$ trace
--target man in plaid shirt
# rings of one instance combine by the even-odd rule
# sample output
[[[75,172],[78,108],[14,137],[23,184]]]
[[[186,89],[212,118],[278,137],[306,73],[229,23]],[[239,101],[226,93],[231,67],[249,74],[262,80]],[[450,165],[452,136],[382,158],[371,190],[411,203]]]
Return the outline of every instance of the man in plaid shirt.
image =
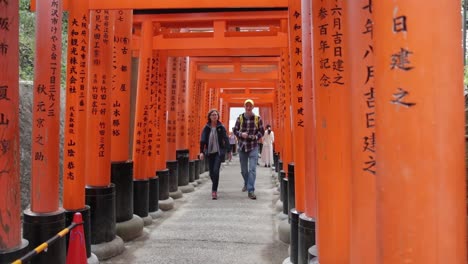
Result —
[[[244,181],[244,186],[242,191],[248,191],[248,197],[251,199],[256,199],[255,191],[256,169],[258,158],[259,149],[258,144],[259,139],[264,135],[264,131],[263,122],[260,116],[256,116],[253,112],[254,104],[253,100],[248,99],[244,101],[245,112],[237,118],[233,131],[238,139],[238,150],[240,161],[241,171]]]

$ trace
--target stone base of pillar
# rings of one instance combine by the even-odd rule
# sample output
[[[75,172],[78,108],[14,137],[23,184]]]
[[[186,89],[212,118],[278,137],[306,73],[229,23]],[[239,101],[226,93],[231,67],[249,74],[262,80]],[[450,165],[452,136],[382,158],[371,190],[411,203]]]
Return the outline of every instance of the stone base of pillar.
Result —
[[[95,254],[91,253],[91,256],[87,258],[87,264],[98,264],[100,263],[99,260]]]
[[[28,250],[32,250],[36,247],[50,239],[65,228],[65,212],[63,209],[50,213],[33,213],[30,209],[26,209],[23,213],[23,236],[29,243]],[[55,263],[65,263],[66,259],[66,239],[59,239],[52,244],[38,255],[34,257],[34,263],[42,264]]]
[[[170,197],[167,199],[163,200],[159,200],[159,208],[163,211],[168,211],[174,208],[174,199]]]
[[[133,215],[133,216],[130,220],[122,222],[118,222],[116,225],[116,231],[117,235],[125,241],[125,242],[130,241],[142,235],[144,224],[143,219],[137,215]]]
[[[85,238],[87,257],[88,258],[92,257],[91,256],[91,233],[90,212],[90,208],[87,204],[84,209],[70,211],[66,210],[65,213],[65,225],[68,226],[72,224],[74,215],[78,212],[81,213],[83,222],[83,227]],[[68,242],[69,236],[66,236],[66,247],[68,250]]]
[[[182,186],[178,186],[180,191],[183,193],[189,193],[194,191],[194,186],[190,184],[189,184]]]
[[[22,257],[28,253],[28,247],[29,243],[26,239],[22,239],[21,242],[20,246],[7,251],[0,251],[0,263],[11,263],[16,260]]]
[[[115,237],[112,241],[96,244],[92,244],[91,247],[92,252],[93,252],[100,261],[108,259],[116,256],[121,254],[124,250],[125,249],[123,240],[119,236],[115,236]]]
[[[279,240],[287,244],[290,244],[290,225],[287,218],[286,219],[281,221],[278,226],[278,232]]]
[[[282,213],[283,214],[284,214],[283,211],[283,202],[279,199],[278,199],[275,204],[275,210]]]
[[[285,259],[284,260],[282,263],[283,264],[293,264],[290,259],[290,257],[288,257]]]
[[[159,209],[160,210],[158,210],[154,212],[150,212],[149,215],[154,219],[161,218],[163,215],[163,211]]]
[[[288,220],[288,215],[283,213],[284,212],[279,212],[281,213],[278,213],[277,217],[280,221],[287,220]],[[289,231],[288,234],[289,236]]]
[[[144,226],[148,226],[153,224],[153,219],[151,215],[149,215],[145,217],[142,217],[144,225]]]
[[[315,245],[308,249],[308,258],[309,264],[319,264],[318,253],[317,246]]]
[[[174,192],[170,192],[169,195],[171,198],[175,199],[179,199],[183,197],[183,194],[181,190],[179,188],[178,190]]]

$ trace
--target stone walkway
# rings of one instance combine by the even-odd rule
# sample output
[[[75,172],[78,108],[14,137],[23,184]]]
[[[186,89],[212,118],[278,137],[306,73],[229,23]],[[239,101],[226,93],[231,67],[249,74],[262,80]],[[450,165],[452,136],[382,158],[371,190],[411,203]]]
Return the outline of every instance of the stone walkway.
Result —
[[[257,175],[256,190],[257,200],[250,200],[245,192],[240,192],[243,184],[238,157],[234,156],[232,162],[223,164],[218,191],[218,200],[211,200],[211,180],[206,180],[191,193],[185,193],[182,198],[175,200],[174,209],[164,212],[162,217],[154,220],[152,224],[144,228],[144,234],[135,240],[125,243],[125,250],[122,254],[100,263],[157,263],[161,264],[168,263],[174,264],[193,263],[228,264],[244,263],[255,264],[281,264],[288,256],[288,245],[278,239],[277,227],[280,221],[275,206],[278,196],[272,183],[272,168],[257,167]],[[200,176],[205,179],[208,173],[206,172]]]

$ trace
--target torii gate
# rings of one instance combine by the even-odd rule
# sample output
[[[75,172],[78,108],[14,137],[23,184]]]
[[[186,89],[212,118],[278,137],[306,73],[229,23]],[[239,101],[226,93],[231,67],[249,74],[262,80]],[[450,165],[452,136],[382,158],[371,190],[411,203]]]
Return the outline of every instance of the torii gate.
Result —
[[[287,138],[306,141],[311,148],[307,164],[297,163],[307,167],[311,176],[296,172],[291,217],[304,221],[317,221],[318,233],[317,239],[320,261],[324,263],[392,263],[404,261],[419,263],[466,263],[466,243],[465,178],[463,166],[463,129],[462,75],[461,55],[458,4],[453,1],[443,6],[436,0],[427,1],[421,6],[416,0],[391,2],[353,1],[306,1],[294,0],[258,1],[236,0],[211,3],[202,0],[188,1],[178,0],[167,2],[138,0],[132,1],[71,1],[66,8],[86,25],[103,26],[106,30],[116,14],[107,10],[142,10],[131,15],[135,32],[131,46],[124,47],[140,57],[140,82],[146,81],[141,69],[152,69],[153,64],[144,59],[155,58],[163,69],[167,58],[194,56],[272,56],[280,58],[278,76],[270,80],[280,81],[274,102],[282,108],[276,111],[282,120],[289,120],[280,128]],[[34,117],[36,124],[33,165],[32,212],[25,217],[48,226],[51,214],[58,230],[62,227],[63,211],[58,207],[57,174],[57,111],[54,96],[45,97],[45,92],[58,96],[55,80],[61,75],[52,67],[60,57],[57,47],[60,37],[55,29],[59,20],[53,18],[61,13],[61,2],[50,0],[37,2],[38,32],[38,55],[35,80],[38,112]],[[100,38],[93,34],[98,27],[92,27],[93,32],[81,31],[93,45],[83,47],[91,59],[84,62],[85,87],[100,83],[101,89],[84,89],[90,108],[87,112],[91,126],[82,131],[89,143],[86,164],[86,180],[100,199],[112,195],[113,189],[110,183],[110,118],[106,114],[111,108],[107,91],[111,86],[106,77],[113,71],[103,62],[111,62],[110,49],[103,48],[116,31]],[[9,126],[9,122],[17,117],[8,99],[17,102],[17,86],[8,78],[18,73],[5,70],[1,78],[2,96],[11,93],[12,97],[1,97],[2,129],[8,132],[6,142],[16,142],[17,126]],[[0,257],[15,251],[23,244],[17,232],[11,237],[7,230],[18,231],[17,212],[0,231],[0,238],[8,243],[0,245]],[[146,10],[232,8],[241,7],[256,11],[254,15],[245,12],[207,13],[202,17],[186,14],[151,14]],[[223,95],[217,90],[209,90],[206,79],[198,79],[194,94],[212,104]],[[291,244],[291,260],[304,263],[304,253],[309,241],[303,237]],[[7,189],[19,190],[15,165],[13,174],[8,172],[9,185],[1,185],[8,201],[18,199]],[[83,189],[85,175],[68,174],[66,181],[74,192]],[[9,21],[17,21],[17,1],[2,1]],[[114,222],[108,207],[92,209],[102,211],[109,225],[101,229],[112,238]],[[148,159],[142,156],[138,165],[144,182],[151,172]],[[10,152],[4,150],[0,164],[12,165],[9,161],[17,159],[17,148]],[[0,32],[9,45],[17,46],[15,35],[1,27]],[[245,26],[267,26],[264,32],[243,32],[236,29]],[[71,195],[79,202],[67,209],[80,210],[86,208],[81,195]],[[192,26],[199,29],[209,26],[214,32],[184,32],[180,30]],[[286,157],[288,165],[297,160],[295,147]],[[181,85],[183,70],[175,69],[176,85]],[[300,137],[301,123],[314,137]],[[0,56],[9,56],[7,62],[13,65],[18,58],[4,52]],[[152,106],[157,97],[143,101],[138,106]],[[242,75],[235,73],[228,78],[252,78],[252,74]],[[48,262],[62,263],[64,254],[61,250],[57,258]],[[304,188],[317,185],[317,203],[315,199],[315,188],[305,193]],[[219,82],[211,73],[199,73],[206,78]],[[298,227],[291,226],[291,237],[298,236]],[[48,101],[48,115],[44,114],[42,101]],[[351,146],[351,142],[361,142],[364,137],[365,150],[358,144]],[[28,241],[33,245],[46,239],[40,238]],[[151,94],[150,84],[140,83],[138,87],[148,88]],[[376,93],[368,83],[375,80]],[[360,203],[370,202],[373,206],[362,207]],[[54,135],[43,142],[43,134]],[[9,205],[0,207],[3,216]],[[363,87],[358,92],[351,87]],[[152,145],[144,145],[146,152]],[[366,81],[357,77],[366,75]],[[146,113],[135,116],[142,119]],[[74,148],[75,141],[68,141]],[[229,102],[237,99],[227,97]],[[70,49],[72,55],[78,51]]]

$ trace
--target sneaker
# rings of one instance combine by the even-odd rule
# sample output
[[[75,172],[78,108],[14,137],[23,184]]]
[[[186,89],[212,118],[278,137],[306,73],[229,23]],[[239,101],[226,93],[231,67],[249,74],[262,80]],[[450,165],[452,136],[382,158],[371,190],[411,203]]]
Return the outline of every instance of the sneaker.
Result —
[[[249,192],[248,195],[249,198],[253,200],[257,199],[256,198],[256,194],[255,196],[254,192]]]
[[[245,186],[243,186],[242,191],[243,192],[247,191],[247,187]]]
[[[267,167],[267,164],[265,164],[264,167]]]
[[[212,200],[217,200],[217,192],[213,191],[212,194]]]

